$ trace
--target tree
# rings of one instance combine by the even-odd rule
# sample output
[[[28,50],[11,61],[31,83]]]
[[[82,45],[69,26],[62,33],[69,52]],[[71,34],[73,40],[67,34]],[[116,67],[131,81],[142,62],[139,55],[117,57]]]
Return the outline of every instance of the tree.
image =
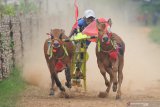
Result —
[[[142,2],[141,9],[143,12],[148,11],[150,13],[160,12],[160,0],[149,0],[147,1],[145,0]]]

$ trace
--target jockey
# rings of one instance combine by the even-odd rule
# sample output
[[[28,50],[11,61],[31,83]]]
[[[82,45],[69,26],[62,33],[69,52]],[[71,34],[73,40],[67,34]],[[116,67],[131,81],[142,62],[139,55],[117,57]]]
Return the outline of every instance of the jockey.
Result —
[[[77,53],[75,55],[77,59],[76,60],[76,69],[75,76],[77,80],[75,81],[77,81],[76,84],[80,84],[80,79],[83,74],[82,75],[83,70],[86,70],[84,69],[83,68],[83,63],[85,62],[84,57],[84,53],[85,51],[83,50],[87,49],[91,41],[90,41],[86,39],[85,39],[81,41],[78,41],[74,42],[76,47],[76,51]],[[96,17],[94,11],[89,9],[84,12],[84,17],[79,19],[78,20],[78,26],[77,26],[74,28],[72,30],[69,36],[70,39],[75,38],[73,39],[78,38],[79,38],[79,39],[84,37],[84,38],[88,35],[85,35],[81,33],[88,25],[94,21]],[[86,56],[86,60],[88,59]],[[82,44],[85,43],[85,45]],[[74,80],[73,82],[75,82]]]
[[[78,22],[78,27],[72,30],[69,36],[71,38],[73,35],[79,33],[77,32],[82,32],[85,28],[86,27],[92,22],[94,21],[96,17],[94,11],[89,9],[84,12],[84,17],[79,19]],[[87,48],[89,46],[90,42],[91,41],[86,40],[86,42]]]

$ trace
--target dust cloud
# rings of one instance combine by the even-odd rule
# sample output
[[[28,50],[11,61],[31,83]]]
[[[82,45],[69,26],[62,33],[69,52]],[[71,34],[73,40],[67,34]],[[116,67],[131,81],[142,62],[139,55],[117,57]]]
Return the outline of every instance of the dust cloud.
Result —
[[[150,30],[149,28],[145,28],[141,26],[136,25],[135,22],[133,24],[133,15],[137,13],[131,8],[135,5],[128,4],[122,5],[115,4],[111,1],[100,3],[102,1],[94,0],[77,0],[79,7],[79,13],[80,11],[79,17],[83,17],[83,13],[85,9],[93,9],[95,12],[97,17],[110,17],[113,22],[112,31],[116,33],[123,39],[126,44],[125,61],[124,68],[123,73],[124,71],[124,79],[122,85],[122,92],[128,94],[126,93],[131,93],[135,92],[138,93],[144,91],[144,89],[149,89],[154,87],[160,84],[158,82],[160,79],[160,47],[156,45],[149,40],[147,36]],[[51,28],[61,28],[65,29],[67,36],[69,33],[71,28],[75,21],[74,18],[74,0],[48,0],[48,10],[46,10],[46,3],[44,3],[43,8],[44,8],[44,12],[41,17],[40,29],[39,34],[34,40],[33,44],[32,49],[26,50],[24,64],[25,64],[24,69],[23,77],[28,83],[48,89],[51,83],[49,70],[48,70],[46,62],[44,58],[43,49],[43,45],[46,38],[47,38],[46,33],[50,31]],[[103,78],[98,69],[96,60],[95,51],[95,43],[92,43],[89,47],[88,51],[89,53],[89,59],[87,63],[87,85],[89,91],[98,91],[106,89],[105,84]],[[64,76],[64,71],[60,75],[62,81],[65,81]]]

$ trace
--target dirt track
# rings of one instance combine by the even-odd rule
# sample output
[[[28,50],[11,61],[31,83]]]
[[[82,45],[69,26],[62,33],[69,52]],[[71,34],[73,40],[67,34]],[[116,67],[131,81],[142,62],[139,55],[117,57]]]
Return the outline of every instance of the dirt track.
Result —
[[[105,90],[105,86],[103,78],[99,72],[96,61],[95,50],[95,45],[93,42],[90,46],[88,51],[90,55],[89,61],[87,63],[87,82],[88,90],[86,93],[80,92],[76,92],[73,90],[70,92],[74,93],[73,98],[68,99],[58,98],[58,91],[54,97],[51,97],[47,94],[49,93],[50,77],[48,69],[44,59],[43,52],[43,43],[46,37],[44,34],[49,31],[49,29],[54,27],[63,28],[68,32],[69,29],[68,24],[71,26],[73,19],[66,22],[67,16],[68,13],[64,13],[60,20],[58,15],[57,22],[52,21],[52,17],[49,21],[44,20],[42,25],[43,25],[40,36],[36,38],[35,43],[33,50],[29,50],[30,53],[27,53],[27,57],[25,63],[24,71],[23,75],[26,81],[35,86],[29,86],[22,95],[22,97],[19,102],[17,106],[24,107],[76,107],[98,107],[96,106],[103,107],[125,107],[129,101],[140,100],[155,101],[160,100],[160,66],[159,68],[160,60],[160,46],[153,43],[147,37],[150,30],[146,28],[135,26],[130,27],[133,24],[127,24],[121,23],[122,19],[117,19],[117,16],[114,14],[115,10],[111,11],[112,9],[107,12],[100,12],[100,8],[105,8],[102,6],[94,5],[94,9],[97,11],[97,17],[101,16],[102,18],[106,13],[112,16],[113,14],[113,24],[112,31],[115,32],[123,38],[126,44],[125,62],[124,71],[123,69],[124,75],[124,79],[122,85],[122,99],[118,101],[115,100],[115,93],[111,92],[107,98],[102,99],[97,97],[98,93]],[[60,73],[60,77],[64,84],[64,73]],[[49,23],[53,23],[53,27],[51,24]],[[82,12],[84,8],[80,11]]]
[[[40,87],[31,86],[27,88],[25,92],[22,96],[22,98],[20,102],[19,101],[20,106],[29,107],[76,107],[98,107],[96,106],[105,107],[125,107],[129,101],[136,101],[134,100],[143,101],[155,101],[160,100],[160,80],[159,76],[160,74],[158,66],[160,57],[158,57],[159,52],[159,46],[156,45],[152,43],[148,40],[147,35],[149,30],[145,28],[138,28],[134,29],[131,29],[135,31],[140,35],[133,35],[136,33],[129,35],[131,36],[122,37],[125,39],[127,48],[126,49],[126,54],[124,72],[124,80],[122,88],[122,99],[118,101],[115,100],[115,93],[111,92],[108,97],[103,99],[97,97],[99,91],[104,91],[105,87],[103,79],[97,67],[96,68],[96,62],[94,61],[95,63],[93,63],[92,59],[89,60],[88,65],[88,73],[87,77],[88,85],[88,90],[86,93],[80,92],[76,92],[73,90],[70,92],[74,93],[73,98],[67,99],[59,98],[58,91],[55,96],[56,97],[51,97],[48,95],[49,91],[49,90],[45,84],[45,83],[40,81],[42,78],[43,82],[47,77],[46,83],[49,80],[49,76],[45,76],[47,71],[43,72],[38,72],[40,73],[37,81],[41,82]],[[38,71],[32,71],[32,75],[35,74],[33,78],[29,78],[32,82],[36,82],[32,79],[34,78],[35,80],[38,73],[35,73]],[[90,50],[94,51],[94,44],[93,47],[91,46]],[[93,56],[91,54],[90,57],[95,57],[94,53]],[[64,80],[62,75],[62,79],[64,82]],[[94,70],[93,68],[94,65]]]

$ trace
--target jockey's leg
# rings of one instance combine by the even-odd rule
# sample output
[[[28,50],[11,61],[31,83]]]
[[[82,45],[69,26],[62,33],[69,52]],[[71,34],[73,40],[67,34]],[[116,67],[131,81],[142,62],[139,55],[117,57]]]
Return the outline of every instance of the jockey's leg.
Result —
[[[81,79],[79,78],[83,77],[82,70],[82,61],[81,63],[82,59],[80,59],[76,64],[76,71],[75,75],[77,79]]]

